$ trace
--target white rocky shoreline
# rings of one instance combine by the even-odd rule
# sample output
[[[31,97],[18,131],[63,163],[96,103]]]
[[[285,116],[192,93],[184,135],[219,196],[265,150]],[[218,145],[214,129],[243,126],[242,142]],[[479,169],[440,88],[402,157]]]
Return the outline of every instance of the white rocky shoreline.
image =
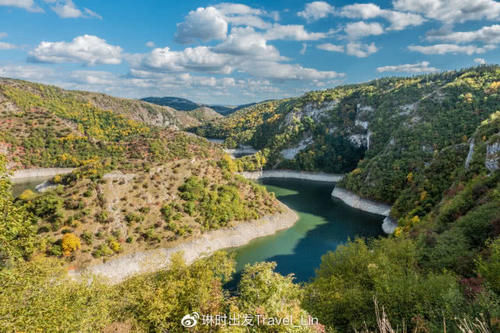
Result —
[[[382,226],[383,231],[387,234],[392,234],[397,226],[396,222],[389,216],[391,208],[391,206],[386,204],[375,201],[369,199],[363,198],[356,194],[343,188],[335,186],[331,194],[332,197],[339,199],[351,207],[367,212],[374,214],[385,216]]]
[[[192,240],[187,241],[170,248],[163,248],[138,252],[124,255],[110,260],[104,263],[91,266],[82,271],[72,272],[74,278],[86,273],[94,274],[108,279],[109,283],[114,284],[118,283],[134,275],[148,273],[160,270],[168,267],[172,254],[182,251],[185,261],[189,264],[196,260],[207,256],[219,250],[242,246],[257,238],[271,235],[281,230],[287,229],[293,226],[299,218],[295,212],[285,205],[281,204],[283,211],[282,213],[266,216],[256,220],[242,222],[233,227],[216,230],[207,232]]]
[[[35,180],[42,178],[53,177],[57,175],[66,174],[71,173],[75,168],[33,168],[31,169],[26,169],[16,170],[9,178],[12,183],[16,184],[30,181]]]
[[[294,179],[315,181],[326,182],[330,182],[334,183],[340,181],[344,176],[341,174],[331,174],[319,172],[294,171],[292,170],[264,170],[262,171],[244,172],[238,173],[242,176],[248,179],[255,180],[263,179],[268,178],[275,178]]]

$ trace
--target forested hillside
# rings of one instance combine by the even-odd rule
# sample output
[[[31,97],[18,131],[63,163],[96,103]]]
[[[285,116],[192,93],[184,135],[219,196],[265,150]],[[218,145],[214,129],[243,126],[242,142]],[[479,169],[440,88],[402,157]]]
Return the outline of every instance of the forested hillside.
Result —
[[[480,67],[475,69],[407,79],[391,79],[308,94],[301,98],[261,103],[197,131],[208,136],[226,137],[226,145],[251,144],[263,150],[255,155],[235,160],[201,137],[127,117],[126,108],[119,112],[104,109],[43,86],[23,83],[25,88],[1,85],[1,95],[0,214],[0,329],[6,331],[183,332],[182,317],[194,312],[206,315],[290,317],[293,325],[272,324],[249,327],[198,325],[192,332],[388,332],[380,327],[390,321],[396,332],[442,332],[495,332],[500,330],[500,155],[500,112],[492,110],[498,107],[498,67]],[[296,284],[293,277],[275,273],[275,263],[258,263],[246,266],[234,290],[225,288],[234,275],[235,260],[223,252],[187,265],[180,254],[173,257],[168,270],[137,276],[113,286],[97,277],[77,281],[68,277],[68,271],[127,253],[175,244],[205,232],[278,211],[277,200],[262,187],[233,174],[239,168],[260,166],[350,172],[342,185],[363,194],[362,185],[370,189],[369,197],[380,199],[376,194],[394,190],[392,216],[400,224],[393,235],[377,239],[355,239],[324,255],[314,278],[308,283]],[[14,199],[6,167],[75,166],[73,173],[51,179],[51,188],[42,194],[26,191]],[[318,317],[319,323],[301,325],[300,318]],[[305,147],[291,159],[285,159],[297,150],[288,150],[298,144]],[[412,102],[417,106],[400,108]],[[334,156],[335,164],[325,157]]]
[[[230,226],[239,222],[274,214],[280,210],[277,202],[265,189],[234,174],[235,164],[221,149],[194,135],[176,130],[176,125],[187,118],[176,119],[177,112],[143,102],[115,98],[103,95],[65,91],[58,88],[13,80],[3,80],[0,86],[0,156],[8,169],[52,167],[76,167],[72,173],[52,178],[48,192],[37,193],[26,189],[14,203],[25,210],[38,241],[36,250],[44,255],[60,257],[79,268],[108,257],[162,246],[167,247],[176,242],[197,236],[206,231]],[[148,112],[152,118],[143,118],[140,112]],[[152,120],[159,117],[165,121],[158,123]]]
[[[261,151],[256,155],[243,158],[238,164],[244,169],[267,168],[279,168],[338,173],[349,173],[341,185],[365,197],[393,204],[407,184],[407,179],[421,174],[441,150],[460,143],[467,144],[480,122],[499,109],[500,101],[500,68],[496,66],[481,66],[476,68],[405,78],[383,78],[363,84],[343,86],[329,90],[310,92],[299,98],[260,103],[239,111],[224,119],[196,128],[196,133],[208,137],[223,138],[228,148],[241,144],[250,144]]]

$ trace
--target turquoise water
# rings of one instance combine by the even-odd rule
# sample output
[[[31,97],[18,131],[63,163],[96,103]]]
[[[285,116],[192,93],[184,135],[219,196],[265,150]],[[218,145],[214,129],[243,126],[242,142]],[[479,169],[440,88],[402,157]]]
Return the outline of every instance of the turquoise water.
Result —
[[[332,199],[330,195],[334,185],[325,183],[286,179],[266,179],[261,182],[270,191],[274,192],[277,198],[299,214],[300,219],[292,228],[279,232],[273,235],[257,239],[246,245],[235,249],[238,272],[246,265],[261,261],[277,261],[277,271],[283,274],[295,273],[296,281],[306,281],[313,277],[315,269],[319,267],[321,256],[329,251],[335,250],[337,246],[357,236],[364,237],[375,237],[383,234],[381,227],[383,217],[353,209],[336,199]]]

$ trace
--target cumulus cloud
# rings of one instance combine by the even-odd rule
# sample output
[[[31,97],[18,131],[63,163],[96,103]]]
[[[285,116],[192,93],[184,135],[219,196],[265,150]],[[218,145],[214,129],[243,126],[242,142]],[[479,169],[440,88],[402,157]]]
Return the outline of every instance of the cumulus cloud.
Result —
[[[0,77],[7,77],[28,80],[36,81],[45,80],[53,76],[55,73],[53,69],[39,66],[21,65],[11,65],[7,66],[0,66]]]
[[[482,65],[486,64],[486,60],[482,58],[475,58],[474,61],[476,63]]]
[[[183,44],[191,43],[197,40],[207,41],[212,40],[222,40],[226,38],[228,28],[228,24],[221,12],[214,7],[209,7],[205,8],[199,8],[194,11],[190,11],[183,22],[177,24],[177,31],[175,37],[176,41]]]
[[[274,24],[271,28],[264,33],[264,38],[268,40],[280,40],[287,39],[301,41],[312,40],[316,40],[324,38],[329,35],[325,33],[311,32],[307,32],[303,25],[286,25]]]
[[[307,3],[304,10],[297,13],[298,16],[305,18],[309,22],[321,19],[326,17],[334,13],[334,7],[326,2],[322,1],[313,1],[315,2]]]
[[[91,17],[102,19],[102,17],[93,11],[87,8],[80,9],[76,7],[72,0],[45,0],[45,2],[53,4],[51,8],[59,17],[64,18],[93,18]]]
[[[428,18],[434,19],[448,23],[464,22],[472,20],[481,20],[483,19],[496,20],[500,18],[500,3],[494,0],[393,0],[394,8],[398,10],[407,11],[421,14]]]
[[[344,52],[344,46],[342,45],[336,45],[329,43],[323,43],[325,44],[321,44],[317,45],[317,48],[323,50],[333,52]]]
[[[495,48],[495,46],[491,45],[487,45],[483,47],[473,46],[475,45],[467,45],[445,44],[438,44],[434,45],[426,46],[412,45],[408,47],[409,50],[429,55],[432,54],[441,55],[449,53],[457,54],[459,53],[463,53],[468,55],[479,54],[486,52]]]
[[[367,36],[374,35],[379,35],[384,33],[384,29],[380,24],[375,22],[371,23],[367,23],[360,21],[361,22],[348,23],[344,29],[346,34],[349,39],[356,39]]]
[[[120,64],[122,57],[122,51],[121,47],[108,44],[105,40],[93,35],[83,35],[75,38],[70,42],[49,42],[45,41],[40,43],[30,54],[29,60],[37,62],[56,63],[81,63],[86,65],[107,64]]]
[[[146,46],[151,48],[155,47],[155,43],[153,41],[149,41],[147,42],[146,42],[145,46],[146,44]]]
[[[222,16],[223,14],[225,21],[232,24],[235,26],[249,26],[261,29],[268,29],[272,24],[266,21],[261,17],[268,17],[276,20],[278,18],[276,16],[263,10],[250,7],[242,4],[226,3],[222,3],[214,6],[219,11]]]
[[[374,43],[369,44],[365,44],[356,42],[351,42],[347,44],[346,49],[346,53],[349,55],[355,56],[361,58],[367,57],[368,56],[378,51],[378,49]]]
[[[43,12],[43,10],[35,4],[33,0],[0,0],[0,6],[8,6],[20,8],[27,10],[31,12]]]
[[[391,23],[391,26],[387,30],[402,30],[410,26],[417,26],[422,24],[425,20],[423,17],[417,14],[400,12],[392,10],[382,9],[377,5],[372,3],[366,4],[356,4],[344,6],[340,12],[340,15],[348,18],[365,19],[372,19],[380,17],[385,19]]]
[[[381,73],[384,72],[391,72],[412,73],[430,73],[439,71],[439,69],[432,67],[429,66],[430,63],[426,61],[422,61],[422,62],[414,64],[407,64],[387,66],[377,67],[377,71]]]
[[[334,71],[321,71],[311,68],[305,68],[297,64],[287,64],[263,61],[261,62],[254,62],[244,63],[242,67],[249,73],[254,76],[276,80],[322,80],[343,77],[344,73],[338,73]]]
[[[281,60],[285,60],[274,46],[267,44],[267,40],[261,33],[257,33],[254,29],[250,27],[244,28],[233,28],[231,33],[225,41],[213,48],[215,52],[239,56],[246,56],[252,59]]]
[[[187,48],[182,51],[171,51],[168,47],[155,49],[150,53],[146,55],[141,55],[129,60],[134,68],[150,70],[157,70],[165,72],[179,72],[192,71],[218,73],[228,74],[232,72],[232,68],[229,64],[229,57],[223,54],[219,54],[211,51],[208,47],[202,46],[193,48]]]
[[[489,26],[485,26],[480,29],[474,31],[460,32],[456,32],[442,33],[436,32],[426,37],[429,40],[437,40],[456,43],[464,43],[479,42],[487,44],[500,44],[500,25],[493,25]]]

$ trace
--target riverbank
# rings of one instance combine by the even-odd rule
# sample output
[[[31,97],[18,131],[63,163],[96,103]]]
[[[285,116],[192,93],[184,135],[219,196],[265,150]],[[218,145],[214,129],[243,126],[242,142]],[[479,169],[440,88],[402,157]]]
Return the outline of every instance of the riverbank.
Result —
[[[265,170],[261,171],[249,172],[244,172],[238,173],[247,179],[256,180],[268,178],[284,178],[304,180],[317,181],[326,182],[330,182],[334,183],[340,181],[344,176],[340,174],[331,174],[319,172],[318,173],[314,172],[297,171],[287,170]]]
[[[107,262],[89,267],[82,272],[77,272],[73,274],[76,276],[86,272],[107,278],[111,284],[116,284],[134,275],[154,272],[168,267],[172,254],[179,252],[183,252],[184,258],[188,264],[200,258],[205,257],[219,250],[237,247],[245,245],[254,239],[270,235],[293,226],[299,218],[297,214],[285,205],[281,204],[283,212],[269,216],[262,217],[261,219],[242,222],[233,227],[206,232],[195,239],[184,242],[171,248],[164,248],[133,253],[109,260]]]
[[[16,170],[9,178],[13,184],[28,182],[39,179],[51,177],[62,174],[66,174],[72,172],[75,168],[34,168],[30,169]]]
[[[389,216],[391,206],[386,204],[363,198],[356,194],[352,192],[342,188],[336,186],[330,195],[333,197],[339,199],[348,205],[354,208],[359,209],[371,213],[384,216]]]

